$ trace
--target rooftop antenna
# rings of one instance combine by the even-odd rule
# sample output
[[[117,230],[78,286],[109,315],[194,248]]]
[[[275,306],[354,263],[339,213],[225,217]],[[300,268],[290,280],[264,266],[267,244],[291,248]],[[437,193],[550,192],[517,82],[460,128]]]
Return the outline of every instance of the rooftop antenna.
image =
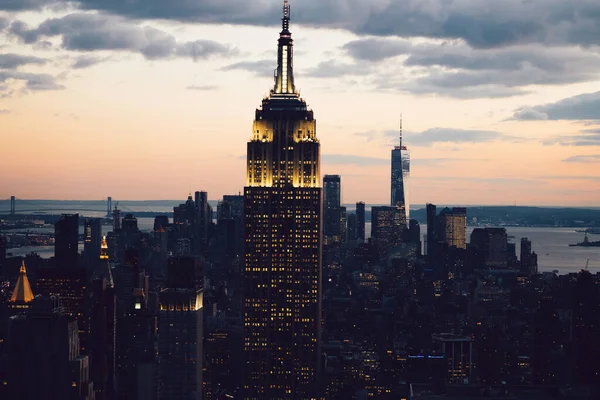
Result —
[[[400,127],[399,134],[400,148],[402,148],[403,132],[403,116],[401,112],[400,121]]]
[[[286,31],[289,29],[289,24],[291,16],[290,9],[289,1],[288,0],[284,0],[283,14],[282,25],[283,30]]]

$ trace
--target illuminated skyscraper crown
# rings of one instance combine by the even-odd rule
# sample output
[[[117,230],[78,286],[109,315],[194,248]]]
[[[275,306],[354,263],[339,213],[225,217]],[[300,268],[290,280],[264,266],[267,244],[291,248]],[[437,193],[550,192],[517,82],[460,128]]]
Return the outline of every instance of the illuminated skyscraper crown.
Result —
[[[275,75],[275,85],[271,95],[296,95],[293,73],[293,41],[289,28],[291,13],[291,9],[288,0],[284,0],[282,24],[282,29],[278,43],[278,66]]]

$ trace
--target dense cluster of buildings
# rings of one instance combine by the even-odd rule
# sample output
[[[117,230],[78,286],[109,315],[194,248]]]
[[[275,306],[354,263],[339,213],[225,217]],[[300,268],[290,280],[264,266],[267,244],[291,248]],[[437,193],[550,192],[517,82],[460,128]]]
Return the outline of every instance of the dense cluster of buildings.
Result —
[[[467,209],[427,207],[426,229],[410,216],[407,186],[411,160],[400,129],[400,143],[391,152],[391,198],[388,206],[342,205],[342,176],[320,174],[320,148],[314,115],[295,89],[293,70],[293,40],[289,30],[290,8],[285,0],[274,87],[255,114],[252,135],[247,147],[247,183],[243,194],[225,196],[213,210],[206,192],[195,192],[173,210],[173,217],[157,215],[151,232],[140,231],[136,217],[109,206],[113,226],[104,237],[102,219],[83,220],[83,253],[80,249],[80,215],[64,215],[55,225],[55,255],[46,261],[35,254],[7,259],[5,240],[0,236],[0,273],[6,283],[0,287],[0,399],[137,400],[259,399],[466,399],[470,398],[591,399],[599,396],[600,276],[585,271],[565,276],[537,272],[537,257],[528,238],[521,238],[520,253],[503,228],[477,228],[467,237]]]

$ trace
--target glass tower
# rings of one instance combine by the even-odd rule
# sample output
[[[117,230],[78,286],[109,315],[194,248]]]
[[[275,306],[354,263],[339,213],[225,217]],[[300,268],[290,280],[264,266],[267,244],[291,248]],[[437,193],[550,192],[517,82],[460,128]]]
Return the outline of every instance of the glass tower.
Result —
[[[316,124],[313,113],[295,90],[293,71],[293,41],[289,30],[290,8],[287,0],[284,4],[282,27],[278,43],[278,64],[275,74],[275,86],[256,111],[252,137],[247,146],[247,183],[244,202],[245,228],[244,316],[245,358],[246,378],[244,399],[306,399],[314,397],[319,359],[321,315],[321,220],[322,198],[320,178],[320,145],[316,135]]]
[[[402,142],[403,139],[402,120],[400,124],[399,146],[395,146],[391,153],[391,206],[398,208],[401,215],[400,217],[406,226],[410,219],[410,208],[408,200],[408,193],[406,183],[407,178],[410,176],[410,154],[406,146]]]

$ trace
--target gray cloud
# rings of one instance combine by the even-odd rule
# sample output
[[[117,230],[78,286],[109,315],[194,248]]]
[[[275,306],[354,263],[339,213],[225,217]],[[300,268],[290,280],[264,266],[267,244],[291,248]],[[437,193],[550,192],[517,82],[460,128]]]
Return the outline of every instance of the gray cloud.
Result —
[[[190,90],[201,91],[210,91],[218,89],[218,86],[212,85],[191,85],[186,87],[186,89]]]
[[[360,0],[347,0],[329,1],[306,0],[292,3],[293,18],[296,23],[320,27],[341,28],[360,34],[379,36],[417,37],[461,39],[476,48],[491,48],[523,43],[594,45],[598,43],[600,32],[600,5],[594,0],[572,0],[567,3],[563,0],[528,1],[518,0],[509,0],[494,2],[482,2],[478,0],[462,0],[458,1],[432,0],[425,2],[421,0],[374,0],[367,2]],[[142,7],[138,1],[108,0],[74,0],[82,9],[99,10],[140,20],[157,19],[167,19],[190,22],[243,24],[264,26],[277,24],[281,10],[281,1],[248,2],[241,0],[193,0],[144,0]],[[38,9],[43,6],[66,4],[65,0],[5,0],[0,3],[0,9],[9,10]]]
[[[195,61],[213,56],[226,56],[236,54],[236,50],[222,44],[209,40],[202,40],[180,43],[170,34],[149,26],[141,26],[120,17],[97,14],[75,13],[61,18],[49,19],[43,22],[36,28],[30,28],[21,21],[14,21],[11,25],[9,30],[11,34],[26,43],[35,43],[44,38],[58,36],[62,39],[61,48],[74,51],[85,51],[112,50],[138,52],[149,60],[164,59],[175,57],[183,57],[190,58]]]
[[[11,113],[11,110],[7,109],[0,109],[0,115],[6,115]]]
[[[365,166],[388,165],[390,162],[390,160],[385,158],[369,157],[365,156],[342,154],[323,154],[322,159],[323,163],[327,164],[344,165],[361,165]]]
[[[600,54],[585,49],[564,47],[556,48],[548,48],[540,45],[518,46],[496,49],[474,49],[463,42],[451,41],[440,43],[428,43],[412,44],[407,40],[387,38],[367,38],[349,42],[343,47],[349,56],[360,62],[378,62],[384,59],[402,55],[400,62],[405,67],[377,74],[374,82],[378,90],[390,90],[421,94],[432,94],[460,98],[472,98],[485,97],[498,98],[525,94],[527,85],[558,85],[588,81],[600,78]]]
[[[91,67],[109,60],[109,57],[97,57],[86,55],[77,57],[71,66],[71,68],[76,69],[83,69]]]
[[[366,2],[362,0],[346,0],[330,1],[304,0],[292,3],[292,15],[295,23],[313,26],[345,29],[358,34],[378,36],[421,37],[448,39],[460,39],[477,48],[492,48],[527,43],[581,45],[596,45],[600,36],[600,4],[595,0],[549,0],[539,1],[507,0],[494,2],[474,0],[449,1],[445,0],[374,0]],[[142,7],[138,1],[108,0],[72,0],[83,9],[98,10],[141,20],[155,19],[191,22],[243,24],[264,26],[277,24],[281,13],[281,1],[248,2],[241,0],[196,0],[144,0]],[[5,0],[0,3],[0,10],[38,9],[46,5],[65,5],[65,0]]]
[[[544,140],[542,143],[546,145],[554,145],[558,144],[564,146],[569,146],[584,147],[589,146],[593,147],[600,146],[600,129],[588,129],[581,132],[575,135],[563,135]]]
[[[61,2],[58,0],[3,0],[0,3],[0,10],[12,11],[33,10],[39,9],[45,6],[55,4]]]
[[[561,161],[568,163],[600,163],[600,154],[595,154],[597,155],[582,155],[572,156]]]
[[[447,128],[432,128],[418,134],[407,137],[406,141],[409,145],[424,146],[429,146],[436,143],[483,143],[495,141],[501,138],[502,134],[493,131],[475,130],[467,130]]]
[[[45,64],[48,60],[41,58],[32,56],[28,56],[16,54],[9,53],[7,54],[0,54],[0,69],[15,69],[22,66],[30,64],[35,64],[40,65]]]
[[[322,61],[316,66],[309,69],[300,75],[316,78],[336,78],[345,76],[360,75],[368,74],[371,70],[370,66],[363,63],[351,63],[353,64],[344,63],[334,60]]]
[[[276,66],[274,60],[260,60],[258,61],[244,61],[231,64],[222,68],[223,71],[243,70],[250,72],[259,76],[268,77],[272,77],[274,73]]]
[[[512,119],[517,120],[596,120],[600,119],[600,92],[582,94],[561,100],[557,102],[538,106],[528,107],[523,107],[515,110]]]
[[[54,76],[47,74],[41,74],[12,71],[0,71],[0,85],[11,80],[24,81],[26,90],[37,91],[63,90],[65,87],[57,82]]]

